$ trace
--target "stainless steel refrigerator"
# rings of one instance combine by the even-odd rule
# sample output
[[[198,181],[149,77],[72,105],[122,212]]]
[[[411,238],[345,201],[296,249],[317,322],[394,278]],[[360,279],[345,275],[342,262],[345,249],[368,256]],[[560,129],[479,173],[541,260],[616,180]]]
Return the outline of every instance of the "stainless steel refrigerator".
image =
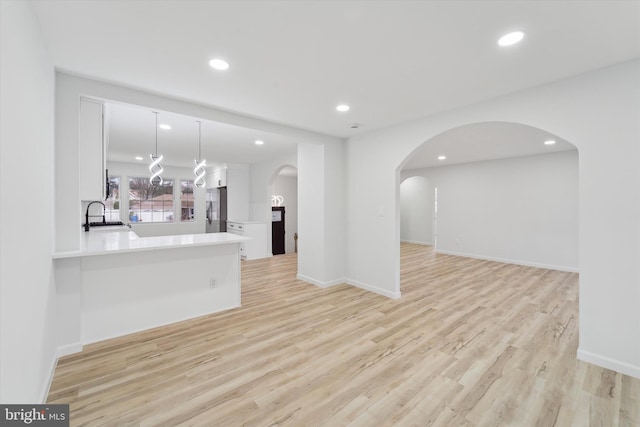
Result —
[[[206,207],[206,233],[227,232],[227,187],[219,187],[207,190]]]

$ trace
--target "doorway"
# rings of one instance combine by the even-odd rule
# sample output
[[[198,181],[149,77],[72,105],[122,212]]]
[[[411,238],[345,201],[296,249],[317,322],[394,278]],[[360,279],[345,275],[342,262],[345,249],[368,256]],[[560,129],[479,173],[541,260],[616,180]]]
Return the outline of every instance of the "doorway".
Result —
[[[398,193],[400,203],[399,216],[401,242],[418,243],[415,224],[410,222],[403,205],[408,200],[414,209],[418,206],[429,206],[430,214],[421,213],[420,218],[432,225],[432,243],[436,245],[435,253],[488,260],[570,272],[578,272],[578,152],[573,144],[543,130],[521,124],[502,122],[486,122],[455,128],[431,138],[406,159],[400,174]],[[416,190],[419,179],[426,179],[429,184],[429,192]],[[425,199],[420,203],[413,199],[419,197]]]
[[[272,179],[269,188],[271,198],[272,212],[272,243],[273,255],[297,253],[297,248],[298,237],[297,230],[297,216],[298,208],[297,204],[298,196],[298,171],[296,167],[289,165],[284,165],[277,170]],[[282,217],[282,222],[273,222],[273,219],[277,216]],[[283,243],[275,240],[280,238],[282,236]],[[273,234],[274,232],[278,232],[278,236]],[[284,231],[279,231],[281,226]]]
[[[272,206],[272,216],[271,220],[272,228],[272,254],[277,255],[286,254],[285,245],[286,238],[285,217],[285,206]]]

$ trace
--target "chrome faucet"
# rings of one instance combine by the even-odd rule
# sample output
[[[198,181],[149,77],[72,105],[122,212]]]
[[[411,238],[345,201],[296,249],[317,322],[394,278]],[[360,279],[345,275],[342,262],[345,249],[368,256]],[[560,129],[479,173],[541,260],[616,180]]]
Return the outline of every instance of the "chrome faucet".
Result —
[[[105,215],[106,207],[104,203],[100,201],[91,201],[87,207],[85,216],[85,220],[84,229],[86,233],[90,230],[89,217],[90,217],[89,212],[90,206],[96,203],[98,203],[102,205],[103,209],[102,218],[102,222],[106,224],[106,219]],[[94,216],[96,215],[91,215]]]

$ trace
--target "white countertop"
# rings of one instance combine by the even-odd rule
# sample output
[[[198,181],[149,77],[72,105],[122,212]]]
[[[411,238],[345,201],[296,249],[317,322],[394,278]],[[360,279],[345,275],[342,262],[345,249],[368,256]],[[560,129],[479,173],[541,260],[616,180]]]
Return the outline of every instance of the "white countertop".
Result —
[[[81,249],[74,251],[56,252],[52,255],[54,259],[79,257],[143,251],[158,250],[186,247],[215,245],[239,243],[252,239],[243,236],[227,233],[217,233],[174,235],[170,236],[138,237],[136,233],[125,227],[106,227],[82,233],[81,241]]]
[[[230,223],[248,224],[264,224],[268,222],[266,221],[257,221],[239,220],[240,221],[232,220],[227,220],[227,223],[232,222]]]

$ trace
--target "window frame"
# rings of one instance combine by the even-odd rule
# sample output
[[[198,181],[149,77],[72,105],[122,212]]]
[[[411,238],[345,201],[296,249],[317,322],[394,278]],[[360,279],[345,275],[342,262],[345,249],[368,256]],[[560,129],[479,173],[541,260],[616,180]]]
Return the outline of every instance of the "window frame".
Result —
[[[171,191],[163,191],[156,195],[152,195],[158,190],[152,190],[155,186],[151,184],[148,177],[132,176],[128,176],[129,191],[128,200],[129,222],[139,224],[153,224],[176,223],[175,190],[175,185],[176,179],[172,178],[163,179],[162,187],[165,188],[171,187]],[[139,197],[141,191],[146,194],[146,198],[132,198],[134,194]],[[158,200],[152,200],[165,195],[171,195],[170,201],[165,198]],[[153,220],[157,213],[160,212],[161,220]],[[144,209],[145,202],[150,209]],[[162,209],[155,209],[159,204]],[[151,219],[149,221],[149,210]],[[137,187],[147,187],[141,189]]]
[[[195,222],[195,187],[193,179],[180,178],[180,189],[179,200],[180,222]],[[190,198],[187,196],[187,209],[191,209],[189,213],[190,218],[184,220],[183,204],[185,200],[183,200],[183,195],[190,194]],[[191,191],[186,193],[184,191],[184,183],[190,184]],[[189,200],[191,203],[191,207],[189,207]]]

